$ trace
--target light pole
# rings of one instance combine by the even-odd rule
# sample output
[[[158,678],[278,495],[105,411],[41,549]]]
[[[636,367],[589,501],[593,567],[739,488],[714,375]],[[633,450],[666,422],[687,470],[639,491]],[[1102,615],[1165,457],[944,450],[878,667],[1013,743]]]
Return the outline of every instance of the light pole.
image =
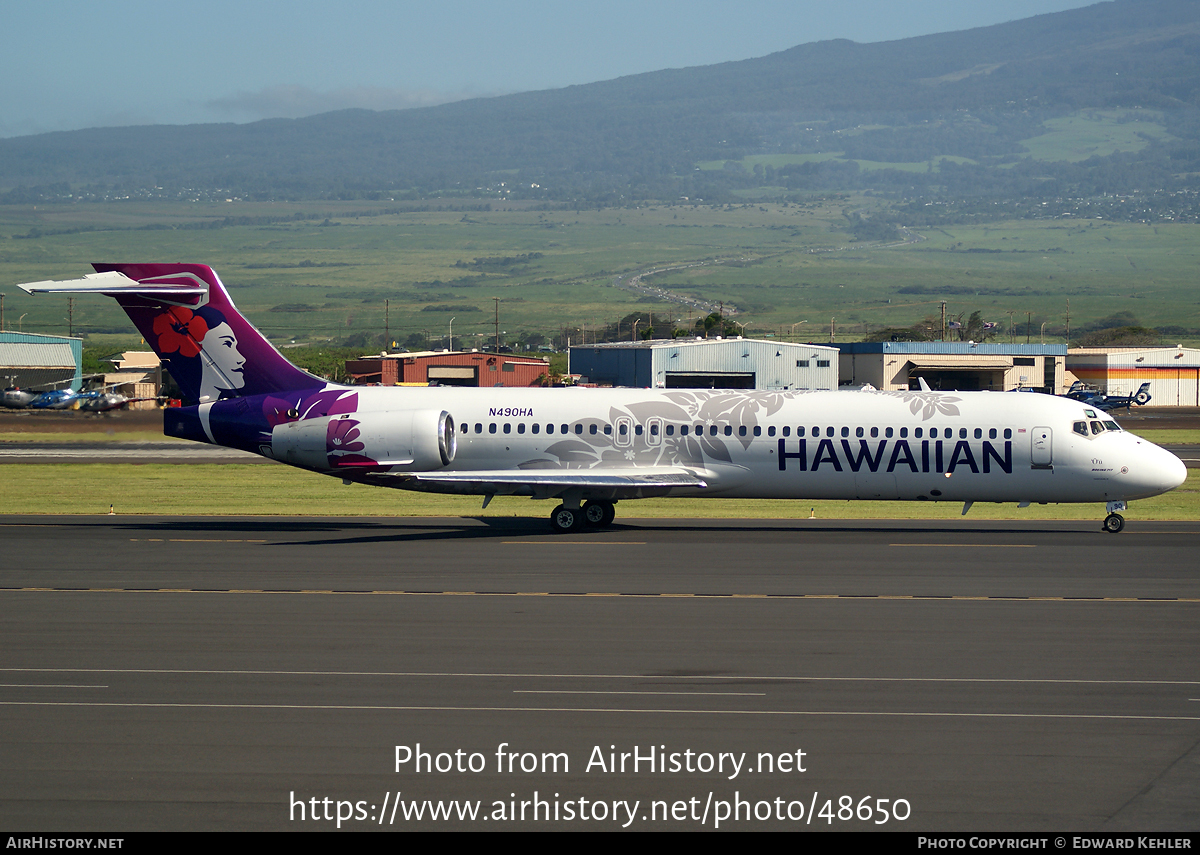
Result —
[[[792,324],[791,327],[790,337],[794,339],[795,337],[795,330],[796,326],[803,324],[807,322],[806,320],[803,320]]]
[[[451,317],[449,324],[449,351],[453,353],[453,323],[456,317]]]

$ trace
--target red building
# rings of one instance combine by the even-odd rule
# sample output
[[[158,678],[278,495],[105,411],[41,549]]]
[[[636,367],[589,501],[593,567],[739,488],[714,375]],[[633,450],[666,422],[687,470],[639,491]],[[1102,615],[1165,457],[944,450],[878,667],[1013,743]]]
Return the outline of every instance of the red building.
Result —
[[[433,382],[443,385],[485,387],[528,387],[541,385],[544,377],[549,375],[548,360],[532,357],[473,352],[418,352],[359,358],[346,362],[346,371],[355,384],[370,385],[427,384]]]

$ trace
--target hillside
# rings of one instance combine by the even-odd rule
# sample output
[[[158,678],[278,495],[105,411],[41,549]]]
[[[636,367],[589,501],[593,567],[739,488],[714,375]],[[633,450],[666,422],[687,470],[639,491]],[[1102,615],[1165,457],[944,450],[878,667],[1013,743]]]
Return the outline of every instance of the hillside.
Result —
[[[832,41],[807,44],[757,59],[638,75],[594,84],[392,112],[348,110],[300,119],[234,124],[105,128],[0,140],[0,202],[136,195],[175,198],[394,198],[445,195],[606,203],[642,198],[727,200],[758,186],[767,195],[868,188],[903,197],[1026,199],[1144,191],[1188,192],[1200,167],[1200,5],[1189,0],[1119,0],[990,27],[875,44]]]

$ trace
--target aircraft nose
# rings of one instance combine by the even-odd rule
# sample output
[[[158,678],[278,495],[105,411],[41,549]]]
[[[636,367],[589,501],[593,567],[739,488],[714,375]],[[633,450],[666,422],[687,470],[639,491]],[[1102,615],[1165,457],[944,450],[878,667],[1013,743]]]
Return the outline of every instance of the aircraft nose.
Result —
[[[1171,452],[1150,443],[1147,451],[1151,452],[1147,461],[1150,486],[1161,494],[1181,486],[1187,480],[1187,468],[1181,459]]]
[[[1183,461],[1177,456],[1169,451],[1163,450],[1163,454],[1167,459],[1164,466],[1164,472],[1168,486],[1165,488],[1169,490],[1180,486],[1187,480],[1187,468]]]

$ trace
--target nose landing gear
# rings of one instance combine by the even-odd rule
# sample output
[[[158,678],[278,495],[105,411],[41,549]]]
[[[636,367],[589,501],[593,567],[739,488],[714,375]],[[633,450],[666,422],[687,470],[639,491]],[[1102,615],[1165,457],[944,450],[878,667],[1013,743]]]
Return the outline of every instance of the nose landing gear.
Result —
[[[1127,503],[1124,501],[1112,501],[1107,503],[1107,508],[1108,514],[1103,522],[1102,526],[1103,530],[1109,533],[1118,533],[1123,530],[1125,523],[1125,518],[1117,511],[1123,511],[1127,509]]]

